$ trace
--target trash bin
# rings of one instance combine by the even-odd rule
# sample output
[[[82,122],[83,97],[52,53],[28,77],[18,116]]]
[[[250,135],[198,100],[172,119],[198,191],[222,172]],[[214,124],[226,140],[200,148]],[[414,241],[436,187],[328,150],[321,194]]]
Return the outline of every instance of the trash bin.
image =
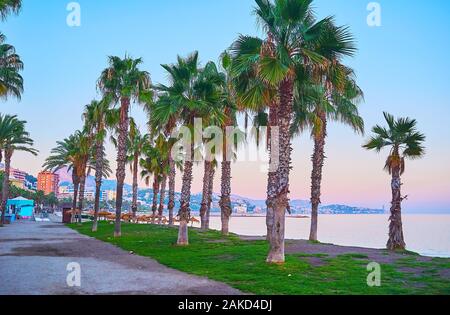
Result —
[[[68,224],[71,223],[71,219],[72,215],[71,210],[73,209],[69,208],[63,208],[63,216],[62,221],[64,224]]]

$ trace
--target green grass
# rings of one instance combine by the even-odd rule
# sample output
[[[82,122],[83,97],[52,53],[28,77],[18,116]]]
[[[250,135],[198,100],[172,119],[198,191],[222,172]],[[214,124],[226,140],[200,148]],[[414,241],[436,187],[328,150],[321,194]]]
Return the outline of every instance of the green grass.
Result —
[[[87,223],[81,226],[69,225],[79,232],[113,244],[127,251],[132,251],[138,255],[150,257],[171,268],[223,282],[248,293],[275,295],[280,294],[368,294],[372,295],[385,294],[450,294],[450,282],[439,276],[439,269],[448,268],[449,260],[437,259],[427,263],[418,263],[415,256],[409,256],[394,265],[382,264],[382,286],[369,288],[366,281],[368,274],[366,267],[369,262],[368,257],[360,254],[349,254],[338,256],[333,258],[321,253],[307,255],[300,253],[286,255],[286,264],[281,266],[265,264],[265,258],[269,248],[265,241],[242,241],[235,234],[225,238],[215,231],[202,232],[197,230],[190,229],[189,234],[190,245],[186,247],[175,246],[178,229],[153,225],[142,225],[122,224],[122,238],[113,239],[113,225],[106,223],[99,224],[99,232],[95,233],[90,232],[91,225]],[[428,270],[418,275],[400,271],[402,267],[418,267]],[[308,257],[320,258],[324,263],[319,265],[314,265],[308,261]]]

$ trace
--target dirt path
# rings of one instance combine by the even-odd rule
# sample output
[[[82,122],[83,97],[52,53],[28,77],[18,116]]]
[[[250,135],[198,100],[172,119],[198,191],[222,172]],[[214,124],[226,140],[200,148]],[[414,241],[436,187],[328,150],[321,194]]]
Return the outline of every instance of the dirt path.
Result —
[[[0,229],[0,295],[19,294],[167,294],[208,295],[206,294],[237,295],[241,292],[226,285],[203,278],[189,275],[163,266],[153,260],[128,253],[112,245],[81,235],[59,223],[43,222],[23,222],[16,223]],[[69,273],[66,269],[68,264],[73,262],[80,264],[81,270],[81,287],[72,288],[67,285],[66,280]]]

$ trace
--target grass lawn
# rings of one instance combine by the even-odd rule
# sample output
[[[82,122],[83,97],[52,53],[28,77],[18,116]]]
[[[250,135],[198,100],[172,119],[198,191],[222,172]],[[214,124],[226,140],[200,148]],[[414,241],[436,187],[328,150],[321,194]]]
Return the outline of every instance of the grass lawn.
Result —
[[[382,274],[381,287],[369,287],[366,280],[369,273],[366,268],[370,261],[367,256],[352,253],[331,257],[320,252],[313,254],[294,253],[286,255],[286,262],[284,266],[269,265],[264,262],[269,248],[265,241],[245,241],[234,235],[222,237],[220,233],[215,231],[202,232],[191,228],[189,234],[190,245],[186,247],[177,247],[176,242],[178,229],[165,226],[122,224],[122,238],[113,239],[113,224],[101,222],[97,233],[91,233],[91,223],[86,223],[80,226],[68,225],[81,233],[115,245],[127,251],[132,251],[138,255],[150,257],[171,268],[223,282],[244,292],[264,295],[283,294],[293,295],[310,294],[450,294],[450,282],[448,273],[450,266],[450,259],[435,259],[425,262],[419,261],[417,255],[405,253],[403,258],[392,264],[381,264]],[[320,259],[321,264],[311,263],[315,259]]]

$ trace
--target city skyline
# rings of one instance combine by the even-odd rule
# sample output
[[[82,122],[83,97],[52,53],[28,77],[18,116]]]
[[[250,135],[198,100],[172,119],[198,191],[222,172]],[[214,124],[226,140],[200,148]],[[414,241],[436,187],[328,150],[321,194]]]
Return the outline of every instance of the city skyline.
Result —
[[[66,26],[66,1],[51,0],[40,4],[25,0],[22,15],[11,17],[2,25],[10,43],[14,45],[26,64],[23,74],[25,81],[25,91],[21,103],[11,100],[1,105],[2,112],[16,114],[26,120],[40,153],[36,159],[18,153],[12,166],[36,175],[55,142],[62,139],[81,126],[80,112],[83,106],[99,96],[94,87],[101,70],[106,66],[106,56],[116,54],[121,56],[128,53],[135,57],[143,56],[145,69],[150,71],[154,83],[165,82],[166,78],[160,64],[174,62],[177,54],[184,56],[197,49],[203,64],[209,60],[216,61],[221,52],[228,47],[238,34],[259,34],[249,13],[254,5],[254,1],[194,1],[188,4],[181,1],[169,1],[162,3],[134,2],[130,4],[118,3],[110,6],[107,1],[81,1],[81,26],[73,28]],[[321,1],[316,3],[318,17],[337,14],[339,23],[348,24],[358,41],[359,53],[347,62],[356,70],[360,84],[365,92],[365,102],[361,106],[361,112],[366,122],[367,132],[374,125],[383,121],[382,111],[388,111],[398,116],[409,116],[418,119],[419,127],[427,136],[427,156],[421,161],[407,161],[407,168],[412,169],[404,175],[404,192],[411,197],[405,203],[405,210],[450,210],[450,166],[445,162],[450,150],[442,142],[450,133],[450,126],[447,122],[450,112],[450,103],[446,94],[446,71],[450,66],[446,53],[450,45],[439,40],[448,37],[449,23],[442,8],[449,8],[449,4],[443,0],[439,6],[429,6],[420,3],[411,5],[406,1],[379,1],[382,9],[382,26],[370,28],[366,22],[368,1]],[[378,155],[363,150],[361,146],[367,138],[355,135],[346,127],[332,123],[327,141],[326,154],[328,158],[324,171],[323,204],[343,203],[377,208],[390,201],[389,176],[382,171],[386,152]],[[308,199],[309,195],[312,145],[308,134],[294,140],[293,167],[291,178],[291,199]],[[240,162],[233,169],[233,193],[255,199],[265,199],[266,177],[258,163]],[[162,29],[163,21],[178,16],[182,11],[190,26],[177,22]],[[202,167],[197,165],[194,175],[193,192],[201,191]],[[138,106],[134,106],[132,114],[144,129],[146,118]],[[431,25],[415,23],[423,16],[443,24],[441,28]],[[115,169],[115,152],[110,144],[107,149],[112,168]],[[419,43],[415,39],[426,37],[429,44]],[[430,45],[444,48],[440,50],[427,51]],[[208,12],[221,12],[220,15],[204,15]],[[181,190],[178,177],[176,190]],[[216,192],[220,182],[216,178]],[[196,9],[202,6],[202,14]],[[129,173],[126,182],[131,183]],[[136,31],[129,35],[130,28]],[[44,39],[38,34],[47,34]],[[125,18],[123,12],[129,13]]]

